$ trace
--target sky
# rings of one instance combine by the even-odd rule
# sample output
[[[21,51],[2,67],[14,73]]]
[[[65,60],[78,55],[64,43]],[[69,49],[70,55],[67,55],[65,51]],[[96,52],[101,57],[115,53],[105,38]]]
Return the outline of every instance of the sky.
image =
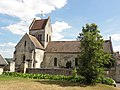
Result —
[[[49,16],[51,17],[52,29],[53,29],[52,40],[57,41],[65,41],[76,40],[77,36],[81,33],[82,27],[86,25],[87,23],[91,24],[92,23],[96,23],[98,26],[101,34],[105,40],[108,40],[110,36],[111,36],[113,48],[114,51],[120,51],[120,0],[0,0],[0,54],[1,54],[6,58],[12,58],[13,56],[14,48],[15,46],[20,40],[24,34],[29,32],[29,28],[28,28],[30,24],[34,18],[38,19],[42,18],[46,18]]]

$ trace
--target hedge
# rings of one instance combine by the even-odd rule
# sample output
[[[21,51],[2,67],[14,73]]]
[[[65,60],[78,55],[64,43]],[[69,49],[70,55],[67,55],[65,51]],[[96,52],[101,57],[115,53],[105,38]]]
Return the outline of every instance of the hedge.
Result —
[[[74,82],[78,82],[82,83],[84,80],[85,79],[81,76],[74,77],[72,76],[56,75],[42,74],[29,74],[25,73],[24,75],[24,73],[10,72],[3,72],[3,75],[11,76],[16,77],[31,78],[32,79],[43,79],[56,80],[64,80]]]
[[[10,72],[3,72],[3,75],[11,76],[16,77],[30,78],[33,79],[44,79],[55,80],[59,80],[64,81],[62,80],[67,81],[75,82],[84,83],[85,79],[84,77],[80,76],[71,76],[57,75],[42,74],[31,74],[25,73],[24,75],[24,73]],[[96,80],[96,83],[100,83],[110,85],[114,85],[114,80],[110,78],[102,76],[100,77]]]

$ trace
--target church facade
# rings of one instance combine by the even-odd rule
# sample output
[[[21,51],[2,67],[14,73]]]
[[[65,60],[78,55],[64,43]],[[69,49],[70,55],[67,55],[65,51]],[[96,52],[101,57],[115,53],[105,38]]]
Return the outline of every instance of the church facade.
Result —
[[[78,58],[77,58],[80,51],[79,47],[80,45],[80,41],[51,41],[52,32],[52,28],[50,18],[49,16],[47,19],[43,19],[39,20],[34,19],[31,24],[29,28],[29,34],[26,33],[18,43],[15,47],[14,55],[15,65],[16,71],[23,72],[25,72],[26,68],[68,68],[77,67],[78,65]],[[103,45],[104,51],[112,54],[113,52],[112,43],[111,45],[111,40],[106,40],[104,44]]]

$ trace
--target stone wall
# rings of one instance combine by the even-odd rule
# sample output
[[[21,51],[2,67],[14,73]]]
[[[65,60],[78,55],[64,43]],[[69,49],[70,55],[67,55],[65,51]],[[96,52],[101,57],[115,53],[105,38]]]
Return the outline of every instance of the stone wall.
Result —
[[[45,29],[45,33],[44,37],[45,41],[44,47],[46,47],[49,41],[51,41],[52,32],[52,28],[50,18],[48,16],[48,21],[47,21]],[[47,39],[47,37],[48,38],[48,42]],[[48,34],[48,37],[47,36]]]
[[[27,68],[40,68],[41,66],[40,67],[42,60],[43,62],[44,52],[45,51],[35,48],[35,46],[31,41],[28,35],[29,34],[25,34],[23,37],[16,46],[15,49],[14,57],[15,63],[16,71],[21,71],[19,72],[23,71],[21,72],[25,71],[24,68],[25,70],[24,66],[24,62],[27,66]],[[26,64],[25,62],[26,60]]]
[[[44,55],[44,51],[39,49],[35,49],[35,54],[36,52],[35,57],[35,61],[37,61],[35,67],[33,68],[41,68],[41,63],[43,60]]]
[[[71,61],[71,67],[75,67],[75,58],[79,57],[78,56],[78,54],[74,53],[45,53],[43,63],[41,64],[43,64],[42,68],[63,68],[61,67],[65,68],[66,67],[66,63]],[[57,58],[57,64],[55,67],[54,64],[54,58]]]
[[[107,72],[107,76],[113,79],[117,82],[120,82],[120,65],[113,67],[109,70]]]
[[[34,68],[27,68],[26,71],[26,73],[30,73],[39,74],[45,74],[58,75],[68,75],[66,76],[71,75],[72,70],[70,69],[48,69]]]
[[[17,66],[21,65],[22,61],[23,63],[23,58],[25,55],[25,60],[29,60],[28,59],[32,60],[33,59],[32,55],[33,57],[32,53],[33,55],[32,50],[34,50],[35,47],[34,46],[27,34],[26,33],[16,46],[15,48],[14,57],[15,62],[16,66],[19,65]],[[26,46],[25,44],[26,41]]]

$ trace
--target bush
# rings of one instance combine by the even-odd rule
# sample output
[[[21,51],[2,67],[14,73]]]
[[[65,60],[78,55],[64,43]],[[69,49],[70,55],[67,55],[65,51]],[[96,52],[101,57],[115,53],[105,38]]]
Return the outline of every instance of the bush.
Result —
[[[56,80],[62,80],[60,81],[64,80],[74,82],[78,82],[82,83],[84,80],[84,78],[80,76],[78,77],[68,76],[60,75],[56,75],[42,74],[29,74],[25,73],[27,74],[22,73],[12,72],[5,72],[2,74],[6,75],[16,77],[31,78],[32,79],[43,79]]]
[[[75,82],[84,83],[85,82],[85,78],[81,76],[77,76],[75,75],[71,76],[57,75],[42,74],[29,74],[25,73],[27,74],[22,73],[12,72],[4,72],[3,74],[8,76],[17,77],[29,78],[34,79],[42,79],[57,80],[66,81]],[[94,82],[98,83],[110,85],[114,85],[114,80],[110,78],[103,76],[101,76]]]
[[[101,76],[95,81],[98,83],[106,84],[109,85],[113,85],[114,84],[114,80],[112,78],[104,77],[106,76]]]
[[[77,71],[75,67],[72,71],[72,75],[73,77],[77,77]]]

